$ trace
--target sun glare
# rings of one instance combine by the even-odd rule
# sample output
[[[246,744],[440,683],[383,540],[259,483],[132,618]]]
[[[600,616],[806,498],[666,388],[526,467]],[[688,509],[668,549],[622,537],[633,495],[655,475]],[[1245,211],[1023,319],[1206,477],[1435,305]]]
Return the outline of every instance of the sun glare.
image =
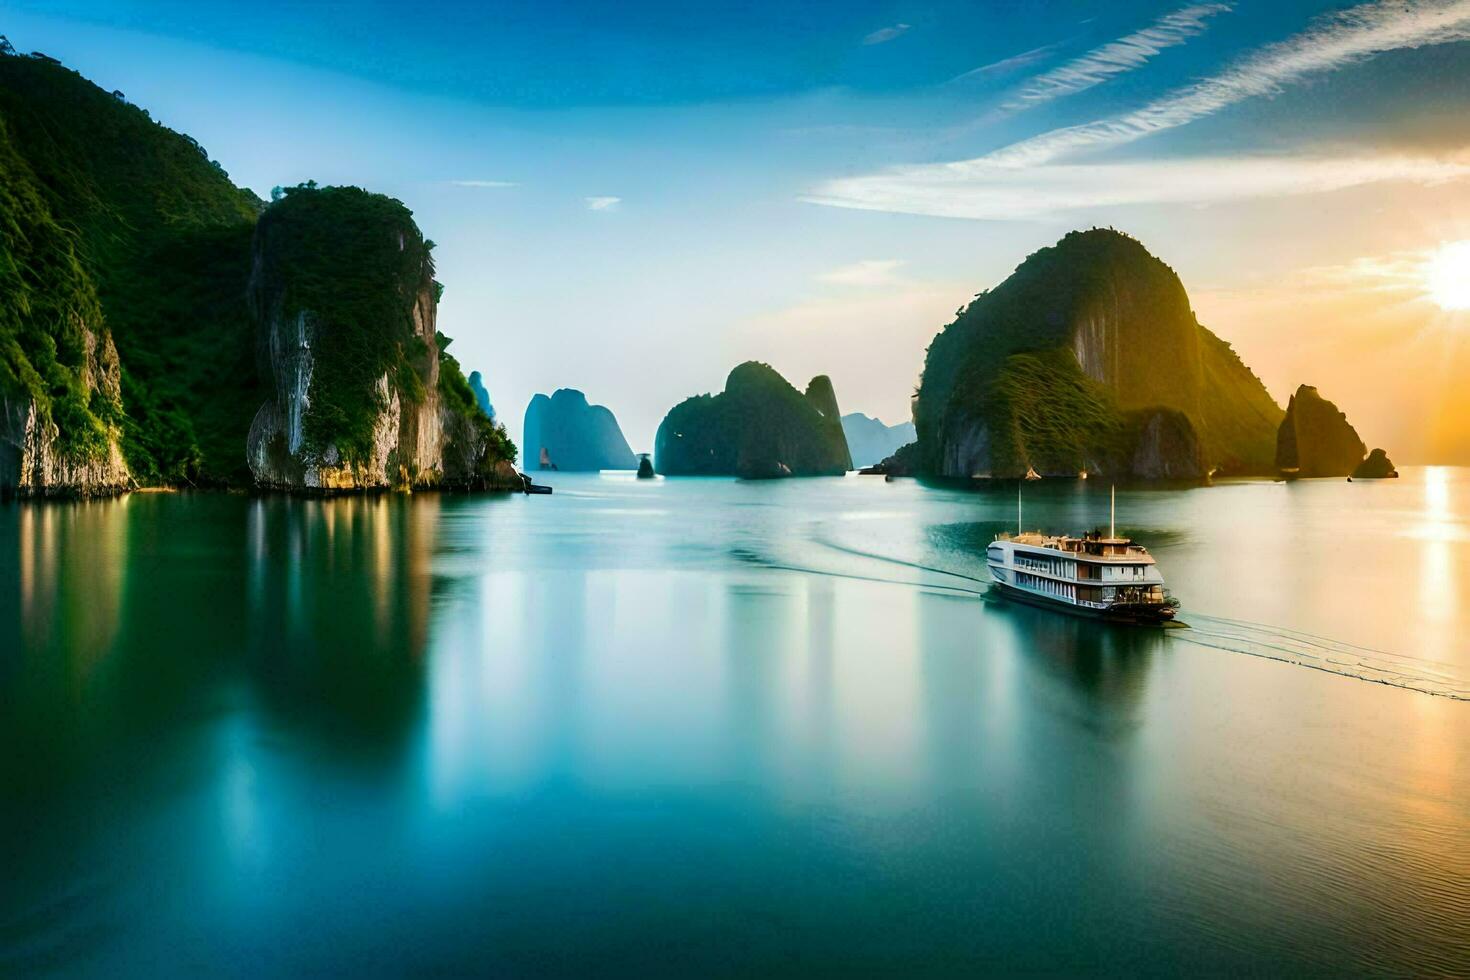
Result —
[[[1428,297],[1445,310],[1470,310],[1470,239],[1444,244],[1427,261],[1424,268],[1425,281]]]

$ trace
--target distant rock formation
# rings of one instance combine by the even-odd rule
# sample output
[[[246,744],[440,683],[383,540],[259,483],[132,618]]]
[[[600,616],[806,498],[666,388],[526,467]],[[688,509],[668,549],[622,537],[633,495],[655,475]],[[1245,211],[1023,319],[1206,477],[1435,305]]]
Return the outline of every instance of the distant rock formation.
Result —
[[[894,453],[873,465],[862,469],[861,473],[869,475],[884,475],[888,477],[915,476],[919,474],[919,448],[917,442],[911,442],[898,448]]]
[[[1281,474],[1290,477],[1340,477],[1352,475],[1365,458],[1366,447],[1343,413],[1331,402],[1323,398],[1315,387],[1303,384],[1289,400],[1285,416],[1278,429],[1276,459],[1276,465]]]
[[[483,382],[481,373],[477,370],[469,375],[468,382],[478,408],[486,417],[494,421],[496,417],[494,408]]]
[[[582,391],[565,388],[556,390],[551,396],[537,393],[529,403],[524,418],[523,438],[527,452],[542,460],[544,468],[554,468],[563,471],[596,471],[604,469],[628,470],[636,468],[637,461],[612,412],[602,405],[590,405]]]
[[[900,447],[915,440],[916,433],[912,422],[907,421],[891,426],[886,425],[879,420],[861,413],[849,413],[841,418],[844,433],[854,466],[860,468],[869,467],[891,455]]]
[[[520,485],[512,464],[514,450],[501,430],[480,412],[456,361],[443,350],[449,341],[436,331],[437,292],[428,246],[403,204],[356,188],[297,188],[268,208],[257,225],[249,298],[257,322],[260,373],[273,381],[273,395],[260,406],[249,432],[246,456],[259,486],[316,492],[431,486],[510,489]]]
[[[670,475],[727,475],[756,479],[790,476],[840,475],[853,467],[831,381],[824,375],[814,377],[803,395],[770,366],[752,360],[738,366],[729,374],[722,394],[693,396],[671,409],[661,424],[656,437],[655,458],[658,471]]]
[[[642,479],[651,479],[655,477],[655,472],[650,455],[651,454],[643,453],[639,455],[639,461],[637,473],[637,478]]]
[[[1356,468],[1351,475],[1353,479],[1374,479],[1397,478],[1399,474],[1384,450],[1376,447]]]
[[[1179,277],[1135,240],[1113,230],[1075,232],[1030,256],[1001,285],[978,296],[931,344],[914,410],[922,471],[952,477],[1076,476],[1080,473],[1146,479],[1204,479],[1212,472],[1270,474],[1275,435],[1283,412],[1228,345],[1198,323]]]

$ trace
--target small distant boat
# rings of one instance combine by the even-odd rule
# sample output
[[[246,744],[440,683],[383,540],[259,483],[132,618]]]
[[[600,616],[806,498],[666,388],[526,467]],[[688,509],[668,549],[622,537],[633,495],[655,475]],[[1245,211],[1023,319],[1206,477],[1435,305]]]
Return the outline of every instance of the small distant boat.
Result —
[[[1146,548],[1116,534],[1113,520],[1106,538],[1098,532],[1077,537],[1019,531],[1020,498],[1018,492],[1018,534],[1001,533],[987,548],[987,565],[1000,593],[1011,599],[1078,615],[1126,623],[1159,625],[1173,619],[1178,603],[1167,594],[1161,572]]]

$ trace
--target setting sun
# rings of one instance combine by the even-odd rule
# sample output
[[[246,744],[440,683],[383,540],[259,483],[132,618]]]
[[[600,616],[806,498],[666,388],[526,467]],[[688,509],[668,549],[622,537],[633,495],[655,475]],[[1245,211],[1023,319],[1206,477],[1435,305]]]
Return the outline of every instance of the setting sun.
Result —
[[[1445,310],[1470,310],[1470,239],[1444,245],[1432,255],[1425,266],[1425,280],[1429,298]]]

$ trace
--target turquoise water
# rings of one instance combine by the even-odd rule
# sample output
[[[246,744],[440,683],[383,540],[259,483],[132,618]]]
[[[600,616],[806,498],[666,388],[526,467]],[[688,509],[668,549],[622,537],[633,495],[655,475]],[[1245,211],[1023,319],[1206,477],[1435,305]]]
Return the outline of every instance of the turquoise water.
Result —
[[[766,483],[556,475],[554,497],[420,496],[314,501],[218,494],[137,494],[113,502],[0,506],[0,975],[283,975],[307,973],[693,974],[845,972],[1437,972],[1470,970],[1470,546],[1470,472],[1419,468],[1392,482],[1240,483],[1193,490],[1119,491],[1118,523],[1153,549],[1193,629],[1164,632],[1105,626],[991,599],[983,581],[983,544],[1015,520],[1015,486],[969,493],[859,477]],[[1060,481],[1026,486],[1026,525],[1074,532],[1107,520],[1107,486]]]

